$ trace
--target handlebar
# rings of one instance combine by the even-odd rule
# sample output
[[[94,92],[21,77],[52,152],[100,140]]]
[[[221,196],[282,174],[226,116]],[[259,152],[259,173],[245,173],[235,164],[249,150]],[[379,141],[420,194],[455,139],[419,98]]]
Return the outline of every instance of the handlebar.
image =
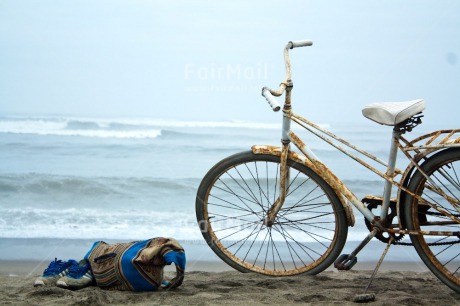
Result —
[[[281,107],[280,106],[278,102],[273,95],[272,95],[267,87],[263,87],[262,90],[262,96],[264,96],[273,110],[274,111],[276,112],[280,110]]]
[[[291,41],[287,44],[289,45],[290,43],[290,49],[297,48],[297,47],[312,46],[313,44],[314,43],[310,40],[305,40],[301,41]]]
[[[299,41],[289,41],[284,50],[284,55],[286,71],[286,76],[284,81],[280,85],[278,89],[274,90],[267,87],[262,88],[262,94],[267,100],[270,105],[275,112],[279,111],[280,107],[274,96],[281,96],[284,92],[288,86],[292,86],[291,75],[291,65],[289,55],[289,50],[295,48],[308,46],[312,46],[313,42],[310,40],[303,40]]]

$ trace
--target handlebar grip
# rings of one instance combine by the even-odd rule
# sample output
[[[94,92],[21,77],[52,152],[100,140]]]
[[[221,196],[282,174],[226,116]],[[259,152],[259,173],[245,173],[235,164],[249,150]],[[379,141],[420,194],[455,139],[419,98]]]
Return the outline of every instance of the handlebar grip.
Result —
[[[262,96],[264,96],[273,110],[274,111],[276,112],[280,110],[281,107],[280,106],[278,102],[275,98],[265,86],[263,89],[262,87]]]
[[[314,43],[310,40],[304,40],[302,41],[292,41],[288,42],[291,44],[290,50],[291,49],[299,47],[312,46],[313,44]]]

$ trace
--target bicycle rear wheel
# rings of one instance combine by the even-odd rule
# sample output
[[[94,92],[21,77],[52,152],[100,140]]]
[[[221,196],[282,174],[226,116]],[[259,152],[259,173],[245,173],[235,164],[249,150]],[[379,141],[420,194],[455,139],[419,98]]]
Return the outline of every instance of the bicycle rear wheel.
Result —
[[[411,239],[419,255],[426,265],[439,279],[456,292],[460,292],[460,237],[448,235],[460,231],[460,224],[443,213],[414,198],[409,196],[406,202],[406,222],[409,230],[435,231],[446,232],[446,235],[439,236],[419,235],[411,235]],[[446,194],[458,203],[460,196],[460,149],[455,148],[442,151],[434,155],[422,164],[421,168],[436,185]],[[409,186],[410,190],[443,211],[449,214],[458,221],[460,217],[460,210],[455,208],[455,204],[450,203],[438,192],[433,189],[433,184],[418,170],[411,180]]]
[[[221,259],[234,268],[243,272],[251,271],[263,274],[280,276],[304,273],[316,274],[328,267],[340,253],[345,243],[348,230],[344,209],[331,187],[310,169],[289,159],[290,175],[289,187],[284,205],[278,214],[272,227],[268,227],[262,224],[267,212],[279,195],[279,181],[280,157],[271,155],[257,154],[248,151],[231,156],[218,163],[205,176],[198,190],[196,204],[196,214],[203,236],[211,248]]]

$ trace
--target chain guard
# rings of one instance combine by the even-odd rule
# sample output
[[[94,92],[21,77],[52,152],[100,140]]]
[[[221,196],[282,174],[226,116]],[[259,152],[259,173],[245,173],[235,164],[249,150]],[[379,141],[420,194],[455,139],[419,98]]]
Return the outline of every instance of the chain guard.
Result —
[[[362,203],[371,211],[377,208],[382,205],[382,198],[374,197],[366,197],[362,199]],[[395,200],[390,200],[390,204],[387,219],[384,223],[385,224],[391,225],[395,216],[397,219],[397,209]],[[390,234],[386,232],[379,232],[374,236],[379,240],[385,243],[388,243],[390,239]],[[395,242],[399,241],[404,238],[405,234],[394,234],[394,240]],[[370,222],[364,218],[365,224],[369,231],[373,231],[373,227]]]

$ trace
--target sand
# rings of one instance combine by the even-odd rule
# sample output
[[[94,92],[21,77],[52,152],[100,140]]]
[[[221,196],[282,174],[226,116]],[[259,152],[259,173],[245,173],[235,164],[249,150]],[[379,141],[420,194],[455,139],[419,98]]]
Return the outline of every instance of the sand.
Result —
[[[28,261],[0,261],[0,304],[5,305],[162,305],[297,305],[301,304],[314,305],[356,305],[353,301],[354,296],[363,292],[371,274],[371,270],[360,270],[340,272],[330,269],[315,276],[302,275],[278,278],[249,273],[239,273],[221,263],[195,262],[191,271],[187,272],[184,284],[179,288],[172,290],[160,290],[156,292],[134,292],[106,291],[94,286],[75,291],[53,287],[33,288],[33,281],[47,263],[40,263]],[[382,267],[369,291],[376,294],[376,299],[371,305],[460,305],[460,296],[439,281],[429,272],[420,272],[419,265],[407,265],[407,263],[392,263]],[[399,270],[405,267],[411,271],[391,272],[390,266]],[[369,268],[369,265],[361,264],[361,268]]]

